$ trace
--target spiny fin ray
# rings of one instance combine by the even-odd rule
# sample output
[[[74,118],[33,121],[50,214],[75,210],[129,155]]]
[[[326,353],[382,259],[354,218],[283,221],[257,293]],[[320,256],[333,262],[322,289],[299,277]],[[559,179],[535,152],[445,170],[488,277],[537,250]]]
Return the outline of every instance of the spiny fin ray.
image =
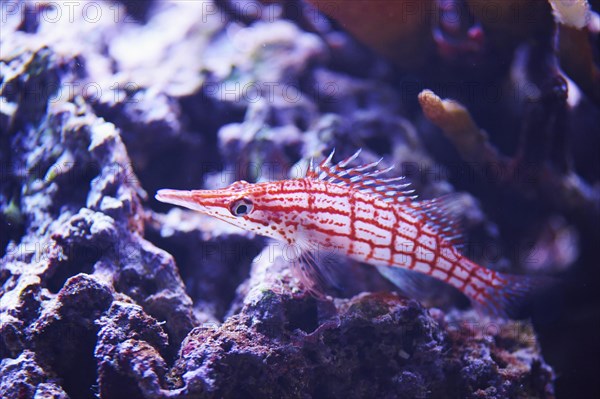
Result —
[[[448,194],[437,198],[429,200],[423,200],[415,203],[409,204],[413,209],[415,215],[426,223],[447,242],[455,247],[460,248],[464,246],[463,228],[460,211],[461,205],[460,195],[456,194]]]
[[[352,167],[346,167],[352,162],[357,159],[361,151],[360,149],[352,155],[336,164],[331,164],[335,150],[333,150],[327,158],[320,163],[317,167],[313,167],[312,162],[306,175],[308,177],[339,185],[347,185],[355,188],[363,192],[383,199],[388,202],[405,203],[413,201],[418,197],[412,195],[415,191],[410,189],[410,183],[405,182],[404,176],[385,178],[381,178],[380,176],[391,171],[395,166],[379,169],[377,168],[383,160],[383,158],[373,162]]]

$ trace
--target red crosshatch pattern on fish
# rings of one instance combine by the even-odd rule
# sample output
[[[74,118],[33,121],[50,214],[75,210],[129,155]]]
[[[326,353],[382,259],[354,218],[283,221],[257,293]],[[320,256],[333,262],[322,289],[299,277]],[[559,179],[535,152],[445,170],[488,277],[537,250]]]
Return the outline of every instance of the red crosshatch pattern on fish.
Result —
[[[503,274],[478,265],[462,255],[459,249],[461,239],[456,221],[452,217],[451,196],[419,201],[403,177],[383,178],[393,167],[378,169],[379,161],[352,167],[348,166],[360,155],[360,151],[336,164],[332,164],[333,152],[316,167],[311,162],[305,177],[272,182],[252,183],[238,181],[223,189],[182,191],[166,189],[158,191],[156,198],[160,201],[183,206],[212,216],[247,230],[282,241],[297,248],[300,258],[296,265],[304,284],[310,289],[314,286],[310,275],[301,271],[320,270],[317,251],[324,248],[329,248],[358,261],[381,267],[402,268],[433,277],[453,286],[465,294],[480,311],[502,317],[507,317],[507,311],[529,292],[534,281],[531,277]]]

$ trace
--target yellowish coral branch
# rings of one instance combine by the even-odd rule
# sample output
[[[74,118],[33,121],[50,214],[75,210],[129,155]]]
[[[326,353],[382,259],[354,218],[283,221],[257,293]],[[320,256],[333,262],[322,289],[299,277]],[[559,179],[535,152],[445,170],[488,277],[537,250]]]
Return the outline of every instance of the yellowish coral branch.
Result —
[[[488,137],[485,131],[481,130],[472,118],[468,110],[461,104],[453,100],[443,99],[439,98],[432,90],[423,90],[418,97],[422,109],[426,117],[443,131],[445,135],[449,138],[465,160],[475,162],[496,161],[498,156],[497,152],[488,144]]]
[[[587,25],[590,17],[590,7],[587,0],[548,0],[552,8],[554,16],[556,22],[573,28],[582,29]]]

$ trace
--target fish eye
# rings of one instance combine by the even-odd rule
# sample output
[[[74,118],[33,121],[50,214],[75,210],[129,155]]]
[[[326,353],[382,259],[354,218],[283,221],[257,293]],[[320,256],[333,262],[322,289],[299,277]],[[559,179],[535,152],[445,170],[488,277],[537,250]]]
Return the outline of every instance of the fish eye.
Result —
[[[253,207],[253,202],[246,198],[241,198],[232,202],[230,206],[230,210],[231,214],[237,217],[245,216],[251,212]]]

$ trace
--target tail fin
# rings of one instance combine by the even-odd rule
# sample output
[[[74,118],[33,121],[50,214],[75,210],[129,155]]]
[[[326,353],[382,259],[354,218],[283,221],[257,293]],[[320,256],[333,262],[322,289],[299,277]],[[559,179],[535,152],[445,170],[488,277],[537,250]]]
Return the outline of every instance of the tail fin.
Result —
[[[504,318],[516,317],[524,305],[529,302],[536,293],[547,288],[555,283],[554,279],[544,276],[532,276],[514,275],[491,271],[491,278],[486,282],[486,286],[482,293],[474,296],[468,295],[475,309],[484,314],[497,317]]]

